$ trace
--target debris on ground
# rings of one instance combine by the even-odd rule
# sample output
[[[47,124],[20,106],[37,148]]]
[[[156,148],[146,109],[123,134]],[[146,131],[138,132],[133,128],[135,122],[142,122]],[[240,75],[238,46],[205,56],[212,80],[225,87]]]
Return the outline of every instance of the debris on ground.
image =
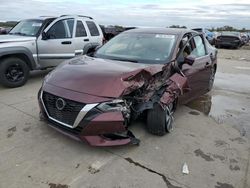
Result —
[[[104,165],[99,161],[97,161],[95,162],[88,167],[88,171],[92,174],[98,173],[99,172],[102,165]]]
[[[189,174],[189,171],[187,163],[185,162],[183,165],[182,169],[182,173],[185,174]]]

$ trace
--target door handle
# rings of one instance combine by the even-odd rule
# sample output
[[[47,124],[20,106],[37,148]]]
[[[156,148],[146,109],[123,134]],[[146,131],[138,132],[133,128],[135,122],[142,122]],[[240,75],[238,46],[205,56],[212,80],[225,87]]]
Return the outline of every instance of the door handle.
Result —
[[[89,39],[85,39],[82,41],[89,41]]]
[[[69,41],[65,41],[61,42],[61,44],[71,44],[73,42]]]

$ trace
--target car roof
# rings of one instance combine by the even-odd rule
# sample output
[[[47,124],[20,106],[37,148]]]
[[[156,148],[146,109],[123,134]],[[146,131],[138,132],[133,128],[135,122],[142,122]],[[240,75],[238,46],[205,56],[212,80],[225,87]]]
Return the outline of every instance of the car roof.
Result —
[[[127,33],[147,33],[164,34],[168,34],[181,35],[185,35],[183,34],[191,32],[196,33],[196,31],[188,29],[176,28],[139,28],[135,29],[132,29],[124,32]]]

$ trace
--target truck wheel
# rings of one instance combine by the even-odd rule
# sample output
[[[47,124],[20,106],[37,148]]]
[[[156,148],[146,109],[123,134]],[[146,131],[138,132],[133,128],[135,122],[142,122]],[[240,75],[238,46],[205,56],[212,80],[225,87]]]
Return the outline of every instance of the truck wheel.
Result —
[[[174,106],[172,102],[166,109],[164,109],[160,106],[162,105],[156,104],[154,105],[153,109],[148,110],[147,119],[147,128],[149,132],[155,135],[162,136],[166,134],[167,132],[171,132],[173,129],[173,116]]]
[[[29,68],[27,64],[22,60],[18,58],[7,58],[1,61],[0,62],[0,82],[3,86],[12,88],[19,87],[23,85],[27,82],[29,75]]]

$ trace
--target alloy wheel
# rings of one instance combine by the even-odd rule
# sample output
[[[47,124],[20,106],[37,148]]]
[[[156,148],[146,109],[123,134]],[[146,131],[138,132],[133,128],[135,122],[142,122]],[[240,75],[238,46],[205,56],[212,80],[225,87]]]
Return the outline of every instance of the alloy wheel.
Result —
[[[16,65],[12,65],[7,68],[5,72],[6,79],[11,82],[16,82],[20,81],[24,79],[24,71],[20,65],[18,64],[14,64]]]

